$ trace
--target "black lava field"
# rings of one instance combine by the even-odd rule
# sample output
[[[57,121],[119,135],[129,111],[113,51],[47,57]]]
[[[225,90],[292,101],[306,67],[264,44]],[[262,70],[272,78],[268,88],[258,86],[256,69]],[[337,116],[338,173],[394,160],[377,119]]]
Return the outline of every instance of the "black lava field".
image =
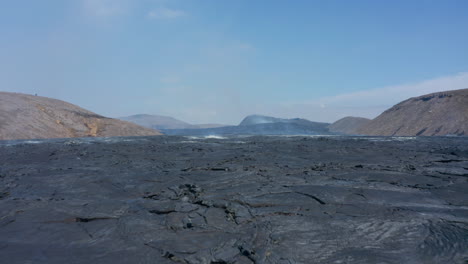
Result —
[[[266,136],[212,138],[169,136],[146,137],[66,139],[36,141],[0,141],[0,263],[16,264],[33,263],[168,263],[205,264],[254,263],[468,263],[468,137],[412,137]]]

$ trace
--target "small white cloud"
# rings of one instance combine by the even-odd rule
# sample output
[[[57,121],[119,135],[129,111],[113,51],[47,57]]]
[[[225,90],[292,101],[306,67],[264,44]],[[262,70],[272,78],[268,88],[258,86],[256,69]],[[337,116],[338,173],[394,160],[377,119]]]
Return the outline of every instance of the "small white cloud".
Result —
[[[151,19],[173,19],[185,16],[186,14],[184,11],[180,10],[173,9],[164,7],[160,7],[149,12],[147,16]]]
[[[377,116],[387,109],[396,104],[411,97],[414,97],[436,92],[468,88],[468,72],[431,79],[415,83],[398,85],[379,88],[348,93],[339,94],[335,96],[324,97],[309,101],[283,103],[281,107],[277,106],[270,107],[269,109],[276,114],[286,113],[292,115],[305,117],[315,121],[319,121],[332,122],[345,116],[359,116],[373,118]]]
[[[410,84],[404,84],[340,94],[334,96],[318,98],[306,101],[268,103],[261,98],[248,96],[249,94],[235,88],[226,89],[184,85],[181,79],[178,83],[170,74],[160,80],[162,86],[157,88],[154,98],[147,102],[148,109],[157,109],[162,113],[179,118],[191,123],[224,123],[237,124],[248,114],[259,114],[287,118],[294,118],[298,117],[321,122],[333,122],[346,116],[356,116],[374,118],[390,107],[403,100],[413,97],[440,91],[468,88],[468,72],[437,78],[431,79]]]
[[[468,88],[468,72],[458,73],[458,74],[431,79],[415,83],[405,84],[367,90],[350,93],[341,94],[336,96],[322,98],[320,102],[338,105],[344,105],[352,107],[373,104],[386,105],[390,106],[408,98],[441,91]]]

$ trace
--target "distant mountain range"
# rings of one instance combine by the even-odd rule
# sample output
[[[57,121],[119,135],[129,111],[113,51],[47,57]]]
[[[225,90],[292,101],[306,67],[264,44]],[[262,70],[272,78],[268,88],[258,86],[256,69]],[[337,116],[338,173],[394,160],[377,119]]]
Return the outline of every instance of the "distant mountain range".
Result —
[[[241,123],[237,126],[228,126],[203,129],[162,129],[162,132],[168,135],[249,135],[326,135],[333,134],[328,130],[329,123],[314,122],[304,119],[297,118],[291,119],[285,119],[259,115],[250,115],[243,119]]]
[[[66,102],[54,99],[43,97],[16,93],[0,92],[0,140],[27,139],[54,138],[81,137],[101,137],[124,136],[137,136],[160,135],[159,131],[139,126],[132,123],[115,119],[105,117]]]
[[[464,136],[468,135],[468,89],[457,90],[433,93],[409,99],[397,104],[384,112],[376,118],[358,129],[358,134],[370,135],[393,136],[438,136],[453,135]]]
[[[221,127],[227,125],[215,124],[201,124],[195,125],[176,119],[172,117],[159,115],[137,114],[138,115],[133,115],[125,117],[121,117],[117,118],[119,119],[127,121],[146,127],[156,129],[189,129],[210,128]]]
[[[464,136],[468,135],[468,88],[459,90],[448,91],[429,94],[409,99],[397,104],[384,112],[373,120],[359,117],[345,117],[331,124],[314,122],[301,118],[287,119],[258,115],[252,115],[245,118],[238,126],[220,127],[212,129],[166,129],[162,132],[171,135],[219,135],[242,134],[259,134],[280,135],[284,134],[299,135],[334,135],[355,135],[390,136],[440,136],[451,135]]]
[[[140,114],[116,119],[108,118],[63,101],[44,97],[16,93],[0,92],[0,140],[76,137],[140,136],[161,135],[161,132],[168,135],[320,135],[355,135],[400,136],[443,136],[447,135],[468,136],[468,89],[457,90],[434,93],[408,99],[390,108],[373,120],[359,117],[345,117],[331,124],[311,121],[299,118],[289,119],[258,115],[246,116],[238,126],[228,126],[217,124],[208,124],[194,125],[166,116]]]

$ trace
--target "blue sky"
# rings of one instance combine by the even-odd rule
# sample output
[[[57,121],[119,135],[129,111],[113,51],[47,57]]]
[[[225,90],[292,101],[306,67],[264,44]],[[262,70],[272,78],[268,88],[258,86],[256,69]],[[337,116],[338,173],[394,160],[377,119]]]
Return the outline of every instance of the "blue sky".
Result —
[[[285,117],[303,117],[311,120],[331,122],[348,115],[374,117],[390,106],[409,97],[437,91],[468,88],[468,1],[462,0],[363,1],[263,0],[71,0],[20,0],[0,2],[0,90],[34,94],[65,100],[104,115],[115,117],[141,113],[169,115],[193,123],[238,123],[246,115],[255,113]]]

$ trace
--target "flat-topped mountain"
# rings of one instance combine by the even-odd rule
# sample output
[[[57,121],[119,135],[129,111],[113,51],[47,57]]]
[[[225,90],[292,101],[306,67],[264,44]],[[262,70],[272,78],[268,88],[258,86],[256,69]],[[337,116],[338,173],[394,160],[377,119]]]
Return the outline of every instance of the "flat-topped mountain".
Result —
[[[133,115],[125,117],[120,117],[119,119],[127,121],[146,127],[156,129],[188,129],[207,128],[211,128],[225,126],[218,124],[203,124],[195,125],[167,116],[159,115],[137,114],[138,115]]]
[[[282,123],[288,122],[291,120],[279,118],[269,116],[257,115],[249,115],[243,119],[239,125],[240,126],[255,125],[259,124],[272,123],[277,123],[281,122]]]
[[[370,119],[359,117],[355,117],[349,116],[341,119],[340,119],[332,124],[328,127],[331,133],[332,132],[339,133],[349,135],[354,135],[358,134],[358,132],[359,128],[365,125],[371,121]]]
[[[266,116],[254,115],[250,115],[243,119],[243,121],[237,126],[228,126],[203,129],[173,129],[163,130],[164,133],[170,135],[326,135],[331,134],[328,129],[329,123],[314,122],[304,119],[297,118],[287,119]]]
[[[305,125],[321,127],[328,125],[328,123],[314,122],[306,119],[298,118],[293,118],[289,119],[273,117],[269,116],[257,115],[249,115],[243,119],[239,125],[240,126],[257,125],[261,124],[278,123],[285,123],[294,124]]]
[[[358,129],[358,133],[368,135],[397,136],[433,136],[456,135],[468,135],[468,89],[439,92],[425,95],[408,99],[398,104],[387,110],[369,123]]]
[[[136,125],[132,123],[102,116],[72,104],[59,100],[43,97],[16,93],[0,92],[0,140],[27,139],[52,138],[83,137],[101,137],[124,136],[138,136],[161,135],[159,131]]]

